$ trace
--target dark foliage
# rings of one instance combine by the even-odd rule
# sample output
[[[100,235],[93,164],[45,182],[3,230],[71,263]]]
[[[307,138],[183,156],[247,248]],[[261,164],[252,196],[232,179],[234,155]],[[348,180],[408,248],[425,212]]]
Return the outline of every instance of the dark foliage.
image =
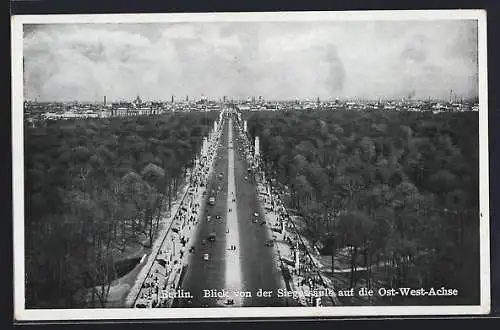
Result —
[[[54,121],[37,128],[25,127],[25,220],[26,254],[26,308],[62,308],[82,306],[104,306],[109,290],[111,280],[122,271],[116,269],[117,260],[127,248],[136,243],[150,248],[158,231],[158,224],[163,211],[170,206],[182,180],[192,168],[195,155],[201,147],[202,137],[207,135],[218,116],[218,112],[169,114],[152,117],[121,118]],[[80,299],[75,294],[91,288],[91,299]]]
[[[362,265],[367,268],[365,279],[359,279],[351,272],[350,286],[354,286],[361,280],[368,286],[376,284],[395,287],[442,287],[457,288],[460,293],[454,303],[479,303],[479,159],[478,112],[434,114],[430,112],[298,111],[278,112],[244,112],[251,137],[259,136],[264,166],[288,192],[288,204],[303,216],[310,237],[324,247],[323,252],[332,254],[340,249],[349,251],[352,269]]]

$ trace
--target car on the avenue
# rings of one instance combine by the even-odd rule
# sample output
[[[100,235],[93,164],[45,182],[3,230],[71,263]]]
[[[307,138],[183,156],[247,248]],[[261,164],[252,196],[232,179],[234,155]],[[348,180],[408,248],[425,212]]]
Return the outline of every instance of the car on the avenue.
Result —
[[[203,260],[208,261],[209,259],[209,254],[207,253],[206,252],[203,256]]]

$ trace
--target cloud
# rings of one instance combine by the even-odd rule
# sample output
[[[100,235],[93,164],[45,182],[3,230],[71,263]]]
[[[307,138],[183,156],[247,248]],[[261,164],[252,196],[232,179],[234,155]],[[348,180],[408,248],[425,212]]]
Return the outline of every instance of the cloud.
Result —
[[[272,22],[141,24],[81,24],[33,25],[25,27],[24,46],[25,97],[30,98],[61,100],[101,100],[105,94],[109,100],[134,98],[137,94],[146,99],[170,99],[170,95],[198,97],[202,94],[218,98],[223,96],[244,97],[261,95],[269,99],[276,98],[316,97],[327,98],[350,96],[374,97],[387,96],[403,96],[413,92],[420,97],[447,97],[450,89],[465,96],[477,95],[477,27],[473,21],[438,21],[434,22]]]

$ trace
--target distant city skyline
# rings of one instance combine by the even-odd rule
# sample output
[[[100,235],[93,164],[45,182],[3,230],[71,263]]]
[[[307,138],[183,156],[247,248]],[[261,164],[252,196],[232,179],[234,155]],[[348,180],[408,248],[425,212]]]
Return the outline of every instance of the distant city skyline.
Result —
[[[236,97],[226,95],[221,97],[206,95],[189,95],[176,97],[172,95],[159,99],[146,98],[139,94],[112,99],[105,95],[99,100],[70,99],[61,101],[53,100],[39,100],[38,98],[32,99],[25,98],[24,101],[36,102],[87,103],[86,102],[104,104],[119,103],[123,102],[128,103],[135,103],[139,97],[141,102],[146,103],[154,102],[171,103],[196,103],[204,101],[210,103],[215,102],[219,103],[244,102],[258,103],[281,102],[291,102],[295,101],[306,102],[330,102],[339,101],[343,102],[358,101],[364,102],[381,101],[389,102],[392,101],[418,102],[426,101],[439,102],[455,102],[477,100],[477,96],[464,97],[463,95],[458,95],[454,93],[449,93],[447,97],[438,98],[429,96],[425,97],[404,96],[400,97],[393,97],[387,96],[375,98],[349,97],[328,97],[324,98],[316,97],[306,97],[300,98],[296,97],[287,99],[267,99],[261,96]]]
[[[203,95],[213,99],[243,99],[262,96],[266,100],[322,99],[399,99],[410,96],[416,99],[432,99],[449,100],[451,90],[456,99],[478,97],[477,34],[477,22],[472,20],[438,20],[432,21],[266,22],[95,24],[24,25],[24,94],[26,100],[102,102],[105,95],[108,103],[121,100],[130,102],[139,94],[143,100],[170,101],[173,94],[177,102],[189,98],[198,99]]]
[[[404,97],[400,98],[381,97],[376,99],[364,98],[333,98],[319,99],[320,103],[331,103],[336,101],[345,102],[362,102],[367,103],[383,101],[384,102],[401,102],[403,101],[408,103],[417,102],[429,102],[437,103],[442,102],[449,103],[450,98],[413,98],[409,99]],[[51,103],[57,103],[104,104],[104,100],[79,100],[75,99],[71,100],[51,100],[25,99],[26,102]],[[316,103],[318,98],[303,98],[281,99],[264,99],[260,102],[256,97],[255,103],[297,102],[295,101]],[[224,102],[228,103],[235,102],[244,102],[249,100],[246,98],[234,98],[228,97],[226,101],[221,98],[206,98],[207,102],[214,102],[219,103]],[[105,104],[110,105],[114,103],[133,103],[137,96],[135,97],[123,98],[111,100],[108,99]],[[454,103],[478,101],[478,97],[469,97],[467,98],[455,95],[451,100]],[[171,99],[143,99],[141,96],[142,103],[172,103]],[[176,99],[173,103],[196,103],[200,101],[200,98],[190,97],[188,101],[184,99]]]

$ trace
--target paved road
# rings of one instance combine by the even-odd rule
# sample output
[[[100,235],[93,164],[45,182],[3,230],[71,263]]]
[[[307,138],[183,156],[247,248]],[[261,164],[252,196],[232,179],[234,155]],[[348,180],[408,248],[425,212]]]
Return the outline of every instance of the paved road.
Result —
[[[192,299],[180,298],[175,300],[173,307],[232,307],[239,306],[252,307],[285,306],[292,303],[276,296],[277,290],[283,287],[282,276],[277,263],[274,248],[265,245],[270,238],[269,229],[261,222],[265,219],[259,211],[255,184],[247,172],[247,166],[244,155],[239,148],[243,146],[238,139],[239,134],[233,120],[225,120],[213,176],[209,181],[209,190],[201,210],[204,218],[195,234],[193,244],[196,250],[190,257],[180,287],[194,295]],[[223,288],[231,297],[205,297],[203,290],[211,289],[221,293]],[[257,297],[258,289],[272,292],[270,297]],[[238,297],[231,295],[233,291],[249,292],[251,296]],[[216,202],[214,206],[207,205],[208,199],[211,195],[216,196]],[[216,233],[216,241],[210,242],[207,238],[212,233]],[[228,299],[233,299],[234,305],[226,305]],[[204,260],[203,255],[209,253],[209,260]],[[211,221],[206,220],[207,215],[211,215]],[[228,171],[229,164],[235,167]],[[255,212],[259,213],[258,217],[253,216]],[[236,250],[230,249],[235,244]],[[218,214],[220,220],[215,219]],[[229,126],[233,127],[230,133]],[[232,143],[228,142],[231,137]]]

